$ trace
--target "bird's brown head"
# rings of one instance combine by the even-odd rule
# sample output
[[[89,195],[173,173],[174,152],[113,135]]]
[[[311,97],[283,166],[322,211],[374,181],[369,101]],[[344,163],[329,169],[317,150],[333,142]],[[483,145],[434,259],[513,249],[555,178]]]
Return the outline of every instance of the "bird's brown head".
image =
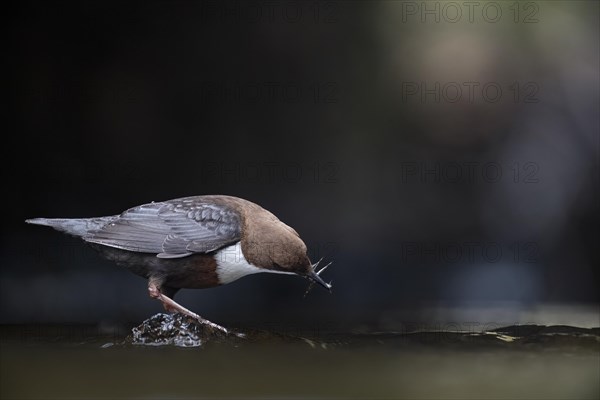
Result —
[[[247,254],[248,261],[257,266],[271,270],[274,272],[297,274],[319,284],[331,292],[331,284],[326,283],[315,270],[318,264],[312,264],[308,256],[306,246],[299,236],[296,231],[291,228],[280,221],[274,224],[272,221],[264,230],[253,229],[253,232],[257,235],[251,240],[245,241],[246,248],[243,248],[244,253]]]
[[[320,273],[326,266],[318,273],[316,269],[318,266],[320,261],[314,264],[311,263],[306,251],[306,246],[302,242],[302,248],[289,248],[284,251],[279,251],[273,254],[273,259],[274,261],[273,268],[281,272],[291,272],[308,279],[315,283],[317,283],[326,289],[331,292],[332,287],[331,283],[327,283],[320,277]]]

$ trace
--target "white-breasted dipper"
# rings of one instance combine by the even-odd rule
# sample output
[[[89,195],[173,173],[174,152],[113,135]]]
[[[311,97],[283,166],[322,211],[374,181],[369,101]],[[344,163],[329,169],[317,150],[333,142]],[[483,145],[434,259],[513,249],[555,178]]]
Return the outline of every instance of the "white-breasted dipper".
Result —
[[[317,272],[318,262],[312,265],[307,254],[307,248],[296,231],[279,220],[275,215],[254,203],[240,198],[222,195],[206,195],[182,198],[146,204],[131,208],[119,215],[103,217],[78,219],[49,219],[43,218],[27,219],[27,223],[49,226],[68,234],[82,238],[105,257],[141,276],[147,278],[149,295],[161,301],[167,311],[180,312],[218,329],[227,330],[203,318],[175,302],[173,298],[178,290],[184,288],[208,288],[229,283],[247,275],[262,272],[294,274],[307,278],[331,291],[331,284],[326,283],[319,275],[325,268]]]

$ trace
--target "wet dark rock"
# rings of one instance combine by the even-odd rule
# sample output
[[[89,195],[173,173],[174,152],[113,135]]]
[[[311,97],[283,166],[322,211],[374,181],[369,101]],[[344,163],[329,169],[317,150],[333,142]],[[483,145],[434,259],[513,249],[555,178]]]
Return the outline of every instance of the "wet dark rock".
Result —
[[[188,316],[179,313],[171,314],[159,313],[142,322],[139,326],[133,328],[126,340],[126,344],[153,346],[159,346],[170,345],[180,347],[200,347],[210,344],[229,344],[237,346],[241,344],[259,343],[278,344],[295,344],[307,345],[313,348],[325,348],[326,345],[316,340],[261,330],[249,330],[242,332],[229,329],[227,333]]]
[[[361,346],[373,344],[383,344],[398,347],[408,347],[419,346],[445,348],[468,349],[489,348],[508,349],[583,350],[589,349],[600,352],[600,328],[584,328],[559,325],[552,326],[536,325],[516,325],[496,329],[491,331],[476,332],[472,331],[426,331],[404,332],[386,332],[355,335],[349,344]]]
[[[549,335],[556,334],[565,334],[574,336],[587,335],[591,335],[600,336],[600,328],[585,328],[562,325],[554,325],[550,326],[538,325],[514,325],[496,329],[492,331],[517,337],[524,337],[543,334]]]
[[[546,349],[561,348],[583,349],[588,348],[600,351],[600,328],[584,328],[562,325],[547,326],[533,325],[516,325],[497,329],[493,332],[512,336],[516,344],[521,344],[527,346],[539,346]]]
[[[244,336],[237,332],[230,331],[226,333],[207,324],[204,324],[193,318],[182,314],[169,314],[159,313],[144,321],[138,326],[133,328],[131,334],[128,338],[128,342],[135,345],[159,346],[166,345],[172,345],[180,347],[199,347],[211,342],[217,342],[225,340],[240,340]]]

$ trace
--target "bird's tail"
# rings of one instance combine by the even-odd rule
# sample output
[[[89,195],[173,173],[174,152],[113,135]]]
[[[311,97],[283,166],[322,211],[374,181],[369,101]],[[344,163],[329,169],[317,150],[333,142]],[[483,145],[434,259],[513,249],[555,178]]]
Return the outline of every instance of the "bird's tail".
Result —
[[[40,218],[28,219],[24,222],[31,224],[42,225],[51,227],[57,230],[74,236],[83,237],[89,233],[100,229],[117,217],[115,216],[108,217],[91,218],[77,219],[56,219]]]

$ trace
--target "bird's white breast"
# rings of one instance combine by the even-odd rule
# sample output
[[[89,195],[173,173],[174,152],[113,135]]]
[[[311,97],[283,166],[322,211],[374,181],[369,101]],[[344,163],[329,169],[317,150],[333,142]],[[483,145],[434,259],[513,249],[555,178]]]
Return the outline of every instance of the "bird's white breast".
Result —
[[[247,261],[243,254],[240,242],[237,243],[224,248],[215,253],[215,259],[217,266],[216,271],[220,284],[227,284],[247,275],[264,272],[288,274],[294,274],[290,272],[276,271],[257,267]]]

